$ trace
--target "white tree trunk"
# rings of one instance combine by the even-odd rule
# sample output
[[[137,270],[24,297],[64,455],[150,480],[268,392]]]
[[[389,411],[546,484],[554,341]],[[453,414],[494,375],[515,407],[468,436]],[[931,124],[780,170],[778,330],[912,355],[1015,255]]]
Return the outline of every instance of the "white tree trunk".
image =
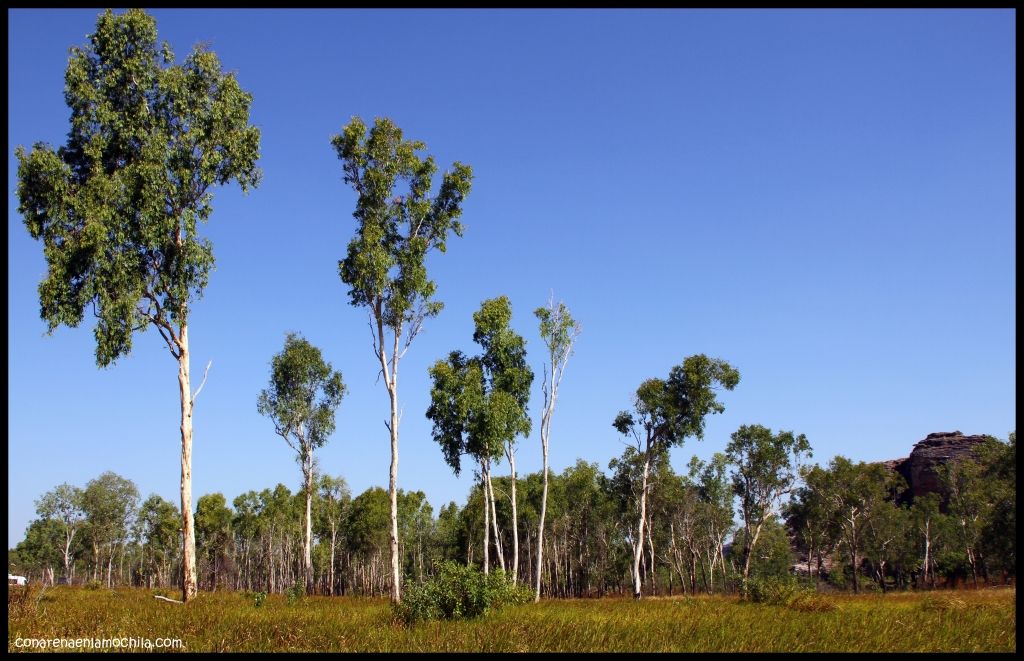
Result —
[[[511,494],[512,516],[513,559],[512,562],[512,578],[513,584],[516,584],[518,579],[519,553],[518,522],[517,521],[517,502],[515,456],[514,448],[510,444],[508,448],[508,457],[511,469]]]
[[[491,510],[491,521],[493,528],[496,549],[498,556],[498,560],[502,571],[506,571],[506,564],[497,521],[496,507],[492,483],[490,473],[490,467],[488,467],[487,478],[487,489],[489,494]]]
[[[192,396],[190,382],[190,361],[187,325],[182,324],[180,330],[179,353],[179,385],[181,416],[180,430],[181,436],[181,479],[180,483],[181,501],[181,510],[183,521],[182,585],[183,599],[186,603],[197,595],[197,581],[195,535],[191,488],[192,470]]]
[[[538,529],[537,558],[536,566],[535,599],[535,603],[540,601],[543,558],[544,531],[546,512],[546,506],[548,491],[548,444],[547,433],[545,433],[545,425],[542,424],[543,471],[543,481],[542,504]]]
[[[304,529],[303,548],[304,569],[305,577],[305,590],[306,594],[313,594],[313,570],[311,552],[311,539],[312,535],[311,526],[311,509],[313,482],[313,470],[312,449],[308,448],[308,458],[304,467],[306,492],[305,523]]]
[[[481,488],[483,501],[484,515],[483,565],[483,570],[485,575],[489,574],[489,538],[490,512],[488,491],[486,487],[488,480],[488,470],[486,461],[481,460]]]
[[[640,570],[640,563],[643,552],[644,538],[644,527],[646,516],[646,506],[647,486],[650,463],[650,456],[651,452],[650,441],[648,441],[644,461],[644,465],[640,498],[640,507],[638,529],[637,537],[634,544],[633,574],[634,594],[634,599],[641,599],[641,594],[642,580]]]

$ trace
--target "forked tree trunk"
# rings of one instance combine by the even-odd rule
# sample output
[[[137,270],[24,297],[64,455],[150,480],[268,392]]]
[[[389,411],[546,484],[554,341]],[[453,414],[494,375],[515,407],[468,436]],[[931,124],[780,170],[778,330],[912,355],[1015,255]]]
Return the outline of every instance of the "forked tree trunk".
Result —
[[[640,564],[643,553],[644,539],[644,526],[646,518],[646,506],[647,486],[650,464],[651,443],[648,439],[645,455],[640,498],[640,506],[638,531],[633,550],[634,554],[633,563],[633,577],[634,599],[640,599],[642,581],[640,569]]]
[[[745,583],[749,576],[750,566],[754,550],[762,528],[762,524],[758,524],[752,537],[749,533],[749,527],[745,536],[744,551],[744,564],[742,577]]]
[[[497,519],[496,506],[490,472],[490,466],[488,466],[487,477],[487,488],[490,500],[491,514],[491,519],[494,535],[495,545],[498,556],[498,561],[502,571],[506,571],[506,566]]]
[[[538,529],[538,535],[535,586],[535,603],[539,602],[541,593],[541,582],[543,563],[544,531],[548,490],[548,435],[546,429],[547,425],[542,422],[543,475],[542,504]]]

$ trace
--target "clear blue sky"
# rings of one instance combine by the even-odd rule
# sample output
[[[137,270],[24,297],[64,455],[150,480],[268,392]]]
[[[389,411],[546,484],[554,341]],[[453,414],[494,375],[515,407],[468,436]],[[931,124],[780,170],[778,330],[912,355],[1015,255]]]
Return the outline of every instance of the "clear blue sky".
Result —
[[[159,32],[180,58],[197,42],[207,42],[254,97],[251,120],[262,129],[263,185],[246,197],[235,187],[217,190],[208,232],[218,265],[191,316],[192,373],[214,362],[195,412],[193,497],[219,491],[229,498],[283,482],[295,491],[301,475],[289,449],[255,407],[287,330],[301,331],[343,373],[350,392],[340,408],[337,431],[319,455],[323,470],[346,477],[354,493],[388,482],[387,394],[376,376],[364,311],[350,306],[336,267],[354,230],[354,193],[341,182],[341,166],[328,141],[351,116],[389,116],[412,138],[424,140],[442,167],[457,159],[472,165],[476,181],[464,208],[465,236],[428,262],[446,310],[426,326],[401,365],[400,488],[424,490],[436,510],[449,500],[464,501],[473,476],[454,478],[429,434],[427,366],[455,348],[474,351],[471,315],[485,298],[507,294],[536,372],[542,368],[541,345],[532,311],[554,291],[585,327],[562,387],[553,428],[551,465],[558,472],[579,458],[606,466],[625,447],[610,424],[643,379],[663,375],[686,356],[701,352],[727,360],[742,372],[739,387],[721,397],[727,411],[708,420],[706,439],[673,451],[673,465],[721,450],[739,425],[757,423],[807,434],[819,462],[840,453],[859,461],[902,457],[929,432],[959,430],[1005,437],[1015,426],[1015,13],[1011,10],[961,11],[412,11],[154,10]],[[46,270],[41,245],[30,238],[17,211],[15,145],[64,144],[69,113],[62,96],[68,47],[86,43],[98,10],[9,10],[8,62],[8,373],[9,545],[20,540],[40,494],[65,481],[80,485],[110,469],[177,504],[180,444],[176,365],[153,331],[136,338],[134,353],[107,370],[95,368],[91,324],[45,336],[35,288]],[[540,378],[531,401],[535,435],[520,441],[518,470],[539,471]]]

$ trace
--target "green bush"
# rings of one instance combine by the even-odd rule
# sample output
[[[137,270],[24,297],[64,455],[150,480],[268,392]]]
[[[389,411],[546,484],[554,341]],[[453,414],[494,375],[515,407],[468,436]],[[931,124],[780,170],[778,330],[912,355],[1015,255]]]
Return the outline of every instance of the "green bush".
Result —
[[[768,577],[751,577],[741,586],[741,598],[751,602],[787,606],[803,591],[795,578],[790,576],[782,577],[770,576]]]
[[[403,596],[402,603],[394,607],[395,616],[405,624],[429,620],[445,620],[475,618],[507,604],[526,603],[532,599],[532,593],[527,586],[514,586],[500,569],[486,576],[474,567],[463,566],[451,561],[445,561],[441,566],[438,574],[425,583],[408,588]]]
[[[104,586],[101,581],[96,579],[92,579],[85,583],[84,588],[88,590],[96,590],[100,589]]]
[[[263,591],[248,594],[247,595],[251,594],[253,601],[253,605],[258,608],[263,606],[265,602],[267,597],[267,593]]]
[[[294,605],[300,601],[305,595],[305,586],[301,584],[297,583],[284,590],[288,605]]]

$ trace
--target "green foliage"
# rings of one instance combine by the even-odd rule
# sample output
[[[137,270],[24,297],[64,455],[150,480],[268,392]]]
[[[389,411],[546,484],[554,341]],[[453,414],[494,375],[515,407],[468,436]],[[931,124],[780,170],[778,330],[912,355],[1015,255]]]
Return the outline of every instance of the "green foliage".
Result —
[[[306,595],[305,586],[300,583],[296,583],[285,590],[286,601],[289,606],[297,605]]]
[[[89,579],[85,584],[84,588],[87,590],[100,590],[103,586],[102,582],[96,579]]]
[[[767,576],[751,576],[741,584],[741,598],[754,603],[787,606],[801,593],[802,588],[794,576],[786,576],[771,575]]]
[[[174,65],[169,45],[158,45],[155,20],[143,11],[134,8],[119,16],[108,10],[99,17],[88,46],[72,49],[65,77],[65,99],[72,112],[67,144],[55,151],[48,145],[37,142],[29,153],[17,147],[19,210],[32,237],[43,241],[48,270],[39,287],[40,313],[51,332],[60,325],[79,326],[88,308],[99,318],[95,329],[97,365],[108,366],[131,350],[133,333],[155,323],[175,358],[182,356],[182,332],[191,302],[201,296],[214,264],[211,242],[198,236],[197,225],[211,216],[212,187],[236,180],[244,191],[258,184],[259,129],[248,125],[251,96],[240,88],[234,75],[224,73],[215,54],[198,45],[181,65]]]
[[[474,567],[465,566],[451,561],[445,561],[440,565],[438,574],[425,583],[408,588],[401,604],[394,606],[394,613],[401,622],[408,624],[430,620],[446,620],[475,618],[506,605],[529,603],[533,596],[529,588],[523,585],[515,586],[500,569],[486,575]]]
[[[181,525],[181,516],[176,506],[153,493],[143,503],[139,511],[137,535],[144,547],[144,557],[148,564],[147,571],[157,574],[158,579],[166,578],[162,575],[169,572],[169,562],[177,553],[180,542],[179,530]]]
[[[559,365],[564,366],[573,351],[573,345],[581,330],[579,322],[574,319],[565,304],[560,302],[556,308],[552,300],[547,307],[537,307],[534,312],[539,321],[539,333],[548,351],[548,357],[552,371],[556,370]]]
[[[633,412],[621,411],[613,422],[613,427],[623,435],[633,435],[639,439],[642,432],[646,434],[648,443],[652,446],[670,447],[682,444],[684,438],[692,436],[702,440],[706,415],[724,412],[724,405],[717,400],[716,385],[731,391],[739,383],[740,373],[724,361],[700,354],[686,357],[682,364],[672,367],[667,380],[656,378],[645,380],[635,392]]]
[[[502,296],[483,301],[479,311],[474,314],[475,330],[473,338],[484,351],[479,357],[466,358],[460,351],[452,351],[447,360],[439,360],[428,370],[432,380],[431,403],[425,415],[433,422],[433,438],[441,447],[446,460],[456,474],[460,472],[462,454],[468,454],[482,462],[500,456],[505,445],[513,442],[516,436],[530,434],[531,423],[528,413],[529,392],[534,376],[526,361],[525,340],[509,327],[512,313],[510,299]]]
[[[259,608],[263,607],[265,603],[268,594],[264,591],[258,591],[252,594],[253,603],[254,607]]]
[[[293,436],[298,442],[297,452],[304,463],[315,449],[323,446],[335,428],[335,412],[346,392],[341,373],[333,370],[331,364],[325,361],[320,350],[296,333],[288,333],[282,351],[274,356],[271,362],[270,386],[261,392],[258,398],[258,412],[272,419],[276,431],[291,445]]]
[[[92,542],[97,544],[111,546],[126,539],[130,532],[130,528],[138,508],[139,492],[134,482],[111,471],[108,471],[87,483],[82,496],[83,507],[88,521],[87,534]]]
[[[979,547],[993,568],[998,568],[1010,575],[1015,575],[1016,511],[1016,443],[1015,432],[1010,432],[1008,442],[1004,443],[1000,441],[990,444],[982,456],[983,473],[988,489],[991,506],[987,520],[983,523],[979,543]]]
[[[404,140],[400,128],[387,118],[377,118],[370,130],[359,117],[353,117],[340,133],[332,138],[332,144],[343,164],[344,183],[352,185],[359,196],[353,215],[359,225],[354,238],[350,241],[346,258],[339,262],[339,275],[348,286],[351,305],[370,307],[379,323],[400,333],[405,322],[417,326],[425,318],[440,313],[442,303],[432,300],[437,285],[428,278],[425,263],[426,254],[433,248],[445,253],[449,230],[461,237],[464,228],[458,220],[462,212],[462,204],[471,189],[472,168],[457,161],[444,175],[437,196],[429,197],[437,167],[432,155],[422,158],[416,153],[426,148],[424,142]],[[395,190],[399,182],[405,182],[408,190],[402,195]]]
[[[782,524],[773,516],[764,521],[756,546],[750,553],[750,575],[765,578],[795,578],[790,576],[789,571],[795,560],[786,531]],[[730,555],[741,561],[745,559],[743,554],[747,546],[745,529],[739,528],[735,535]]]
[[[758,532],[769,517],[773,516],[778,504],[782,497],[790,492],[797,479],[800,462],[803,457],[811,453],[811,446],[803,434],[797,435],[790,431],[781,431],[773,435],[771,430],[761,425],[744,425],[733,433],[725,451],[728,462],[734,467],[732,475],[732,487],[740,503],[740,509],[745,531],[743,550],[743,564],[745,573],[757,546],[762,541]]]

